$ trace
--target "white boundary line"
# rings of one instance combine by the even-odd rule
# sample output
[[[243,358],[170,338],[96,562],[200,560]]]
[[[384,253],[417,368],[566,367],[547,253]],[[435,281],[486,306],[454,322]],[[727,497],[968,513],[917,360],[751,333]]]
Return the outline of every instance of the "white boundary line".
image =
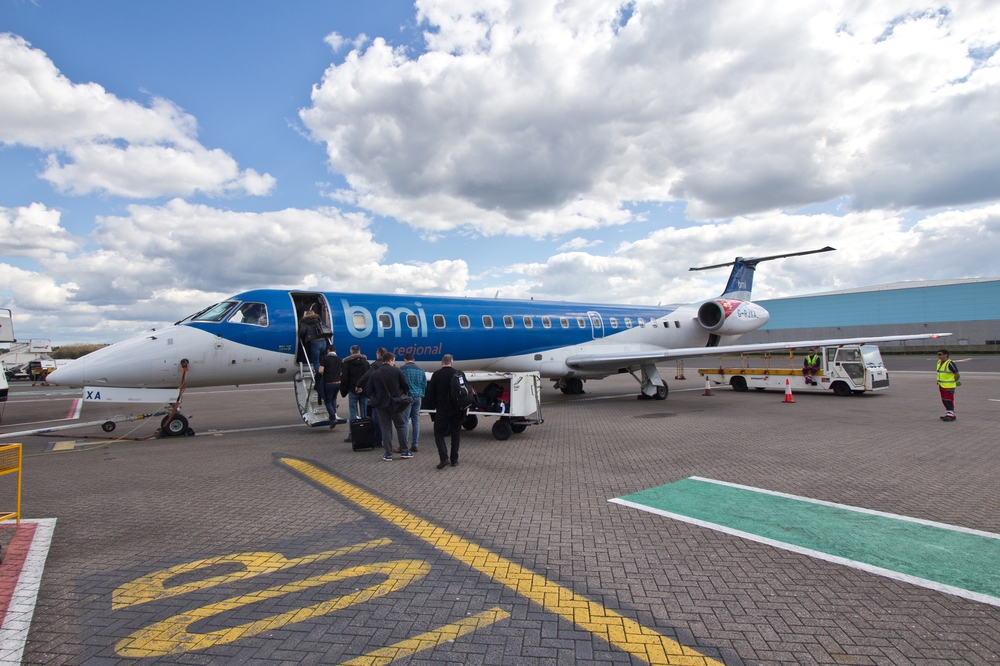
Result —
[[[22,521],[22,523],[36,523],[36,528],[33,538],[19,576],[0,630],[0,665],[21,665],[23,652],[35,608],[43,571],[56,522],[55,518]]]
[[[1000,598],[967,590],[856,561],[774,540],[716,524],[661,510],[617,498],[613,498],[607,501],[674,519],[683,522],[725,533],[759,543],[867,572],[967,599],[1000,607]]]
[[[932,521],[868,509],[800,496],[743,485],[700,477],[693,476],[689,479],[785,498],[861,513],[900,520],[933,527],[994,539],[1000,539],[999,534]]]
[[[960,597],[1000,607],[1000,598],[975,592],[856,561],[775,540],[723,526],[718,524],[665,511],[619,498],[612,498],[610,502],[661,515],[768,545],[835,563],[935,590],[953,594]],[[690,479],[824,506],[903,521],[994,539],[1000,539],[1000,534],[895,514],[842,504],[702,477],[692,476]]]

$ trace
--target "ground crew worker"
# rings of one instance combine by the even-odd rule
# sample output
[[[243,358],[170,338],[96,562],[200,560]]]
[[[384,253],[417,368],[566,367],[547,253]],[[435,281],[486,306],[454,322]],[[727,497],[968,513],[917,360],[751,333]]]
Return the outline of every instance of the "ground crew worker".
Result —
[[[941,399],[946,410],[945,415],[940,417],[942,421],[953,421],[957,418],[954,410],[955,390],[959,382],[960,374],[955,363],[949,359],[949,351],[941,348],[937,353],[938,359],[936,367],[937,375],[937,382],[939,387]]]
[[[821,358],[814,347],[805,358],[803,366],[803,375],[806,383],[815,386],[816,384],[813,380],[813,376],[820,370]]]

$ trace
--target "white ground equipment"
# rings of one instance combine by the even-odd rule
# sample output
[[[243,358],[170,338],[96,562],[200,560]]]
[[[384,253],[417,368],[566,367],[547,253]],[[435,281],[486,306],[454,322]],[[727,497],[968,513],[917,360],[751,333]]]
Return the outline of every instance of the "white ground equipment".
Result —
[[[798,367],[793,352],[789,352],[789,368],[773,368],[771,354],[745,354],[740,357],[741,367],[725,367],[721,357],[719,368],[702,368],[697,372],[716,384],[729,384],[735,391],[744,392],[752,388],[759,391],[770,389],[784,390],[788,379],[794,392],[832,390],[837,396],[845,396],[889,388],[889,374],[883,363],[879,348],[874,345],[845,345],[820,348],[820,370],[814,375],[812,383],[807,383],[803,375],[800,358]],[[750,367],[752,359],[764,359],[764,368]]]
[[[480,402],[470,410],[463,426],[467,431],[478,427],[479,417],[493,417],[497,418],[492,427],[492,434],[498,440],[507,440],[512,433],[517,434],[524,432],[529,425],[538,425],[543,423],[541,408],[541,380],[539,372],[466,372],[466,377],[476,392]]]

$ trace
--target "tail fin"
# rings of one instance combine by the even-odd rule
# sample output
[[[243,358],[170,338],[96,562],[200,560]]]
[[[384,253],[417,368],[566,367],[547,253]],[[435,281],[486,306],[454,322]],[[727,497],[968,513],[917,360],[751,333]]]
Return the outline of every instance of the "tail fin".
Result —
[[[831,251],[836,249],[828,246],[821,249],[792,253],[755,258],[749,258],[737,257],[734,261],[703,267],[693,267],[688,270],[692,271],[712,269],[732,265],[733,268],[726,286],[721,297],[743,300],[751,300],[753,276],[758,263],[765,261],[789,257],[806,255]]]

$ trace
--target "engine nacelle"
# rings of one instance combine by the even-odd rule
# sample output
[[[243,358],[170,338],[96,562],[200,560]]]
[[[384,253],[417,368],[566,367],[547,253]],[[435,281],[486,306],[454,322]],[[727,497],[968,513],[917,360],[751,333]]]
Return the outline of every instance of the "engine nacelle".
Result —
[[[730,299],[715,299],[704,303],[698,308],[697,321],[706,331],[720,335],[739,335],[753,331],[765,325],[769,319],[769,313],[762,307],[748,301],[742,301]]]

